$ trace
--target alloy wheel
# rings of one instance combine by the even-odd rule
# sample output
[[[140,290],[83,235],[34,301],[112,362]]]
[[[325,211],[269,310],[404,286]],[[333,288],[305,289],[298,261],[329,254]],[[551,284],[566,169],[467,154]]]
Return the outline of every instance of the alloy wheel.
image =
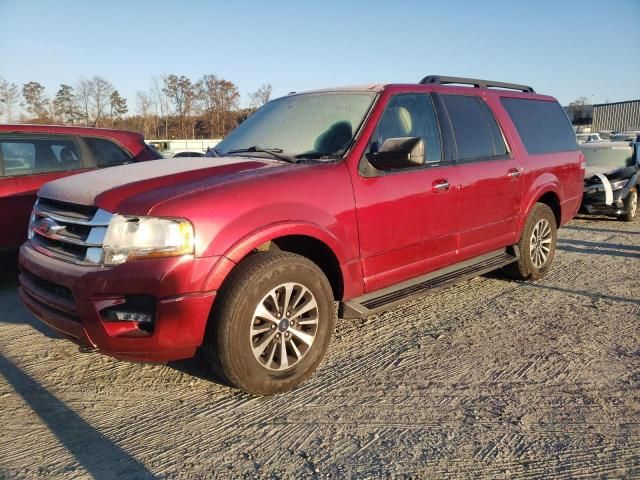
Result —
[[[538,221],[533,228],[530,240],[530,258],[534,266],[539,270],[546,263],[551,250],[552,236],[552,231],[551,226],[548,220],[543,218]]]
[[[275,371],[282,371],[292,367],[302,360],[309,351],[315,339],[318,329],[319,315],[317,302],[311,291],[302,284],[290,282],[279,285],[267,293],[258,304],[254,312],[250,330],[249,340],[255,359],[265,368]]]

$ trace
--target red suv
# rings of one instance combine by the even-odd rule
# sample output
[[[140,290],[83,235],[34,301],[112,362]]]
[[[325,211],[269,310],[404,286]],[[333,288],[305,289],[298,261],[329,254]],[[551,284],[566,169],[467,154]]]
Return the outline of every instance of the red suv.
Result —
[[[163,158],[145,144],[143,136],[137,133],[117,130],[60,126],[28,125],[0,125],[0,225],[4,226],[0,234],[0,248],[18,246],[26,240],[29,217],[36,199],[36,193],[41,186],[50,181],[91,169],[100,168],[140,161]]]
[[[215,158],[129,165],[58,180],[43,186],[33,212],[29,241],[20,249],[21,299],[36,316],[82,346],[120,358],[159,361],[188,358],[201,346],[211,365],[229,384],[258,395],[284,391],[308,378],[324,357],[335,323],[334,301],[339,303],[338,315],[345,318],[364,317],[456,282],[500,268],[513,278],[536,280],[549,271],[555,254],[556,230],[575,215],[581,203],[584,162],[565,112],[552,97],[536,94],[529,86],[431,75],[418,84],[386,85],[333,89],[291,95],[271,101],[246,120],[208,155]]]

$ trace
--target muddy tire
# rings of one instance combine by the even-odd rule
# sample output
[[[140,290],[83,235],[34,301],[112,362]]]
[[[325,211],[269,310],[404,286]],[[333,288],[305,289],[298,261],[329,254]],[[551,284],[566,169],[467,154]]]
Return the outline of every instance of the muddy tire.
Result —
[[[230,385],[255,395],[268,395],[286,391],[301,383],[313,373],[322,360],[328,347],[335,323],[332,289],[322,270],[314,263],[302,256],[285,252],[261,252],[253,254],[237,266],[218,294],[209,322],[203,347],[207,359],[215,371],[222,374],[225,381]]]
[[[549,206],[538,202],[532,209],[527,219],[520,239],[517,245],[520,253],[519,260],[503,268],[504,274],[510,278],[518,280],[536,280],[541,278],[549,271],[555,255],[557,236],[556,220],[553,212]]]
[[[638,192],[636,186],[629,191],[627,197],[623,200],[624,206],[624,213],[618,216],[619,220],[630,222],[634,220],[636,216],[638,207]]]

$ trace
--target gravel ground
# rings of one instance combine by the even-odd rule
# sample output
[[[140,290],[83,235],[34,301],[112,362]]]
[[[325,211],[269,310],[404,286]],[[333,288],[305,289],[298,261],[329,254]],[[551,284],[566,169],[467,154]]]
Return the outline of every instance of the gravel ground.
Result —
[[[126,363],[96,354],[85,354],[38,323],[21,307],[16,294],[15,257],[4,255],[0,286],[0,477],[13,478],[356,478],[640,478],[640,220],[630,224],[605,219],[579,218],[560,231],[555,267],[544,280],[534,283],[507,282],[496,275],[481,277],[365,320],[339,322],[330,350],[321,368],[310,380],[290,393],[258,399],[211,382],[200,358],[167,366]]]

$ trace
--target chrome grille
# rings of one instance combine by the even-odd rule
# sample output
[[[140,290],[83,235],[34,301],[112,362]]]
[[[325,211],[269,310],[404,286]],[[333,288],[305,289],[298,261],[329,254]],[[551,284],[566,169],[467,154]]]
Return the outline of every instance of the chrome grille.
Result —
[[[34,207],[29,229],[29,236],[34,247],[42,253],[72,263],[88,265],[97,265],[101,263],[102,257],[102,246],[112,214],[96,207],[74,204],[43,198],[39,198]]]

